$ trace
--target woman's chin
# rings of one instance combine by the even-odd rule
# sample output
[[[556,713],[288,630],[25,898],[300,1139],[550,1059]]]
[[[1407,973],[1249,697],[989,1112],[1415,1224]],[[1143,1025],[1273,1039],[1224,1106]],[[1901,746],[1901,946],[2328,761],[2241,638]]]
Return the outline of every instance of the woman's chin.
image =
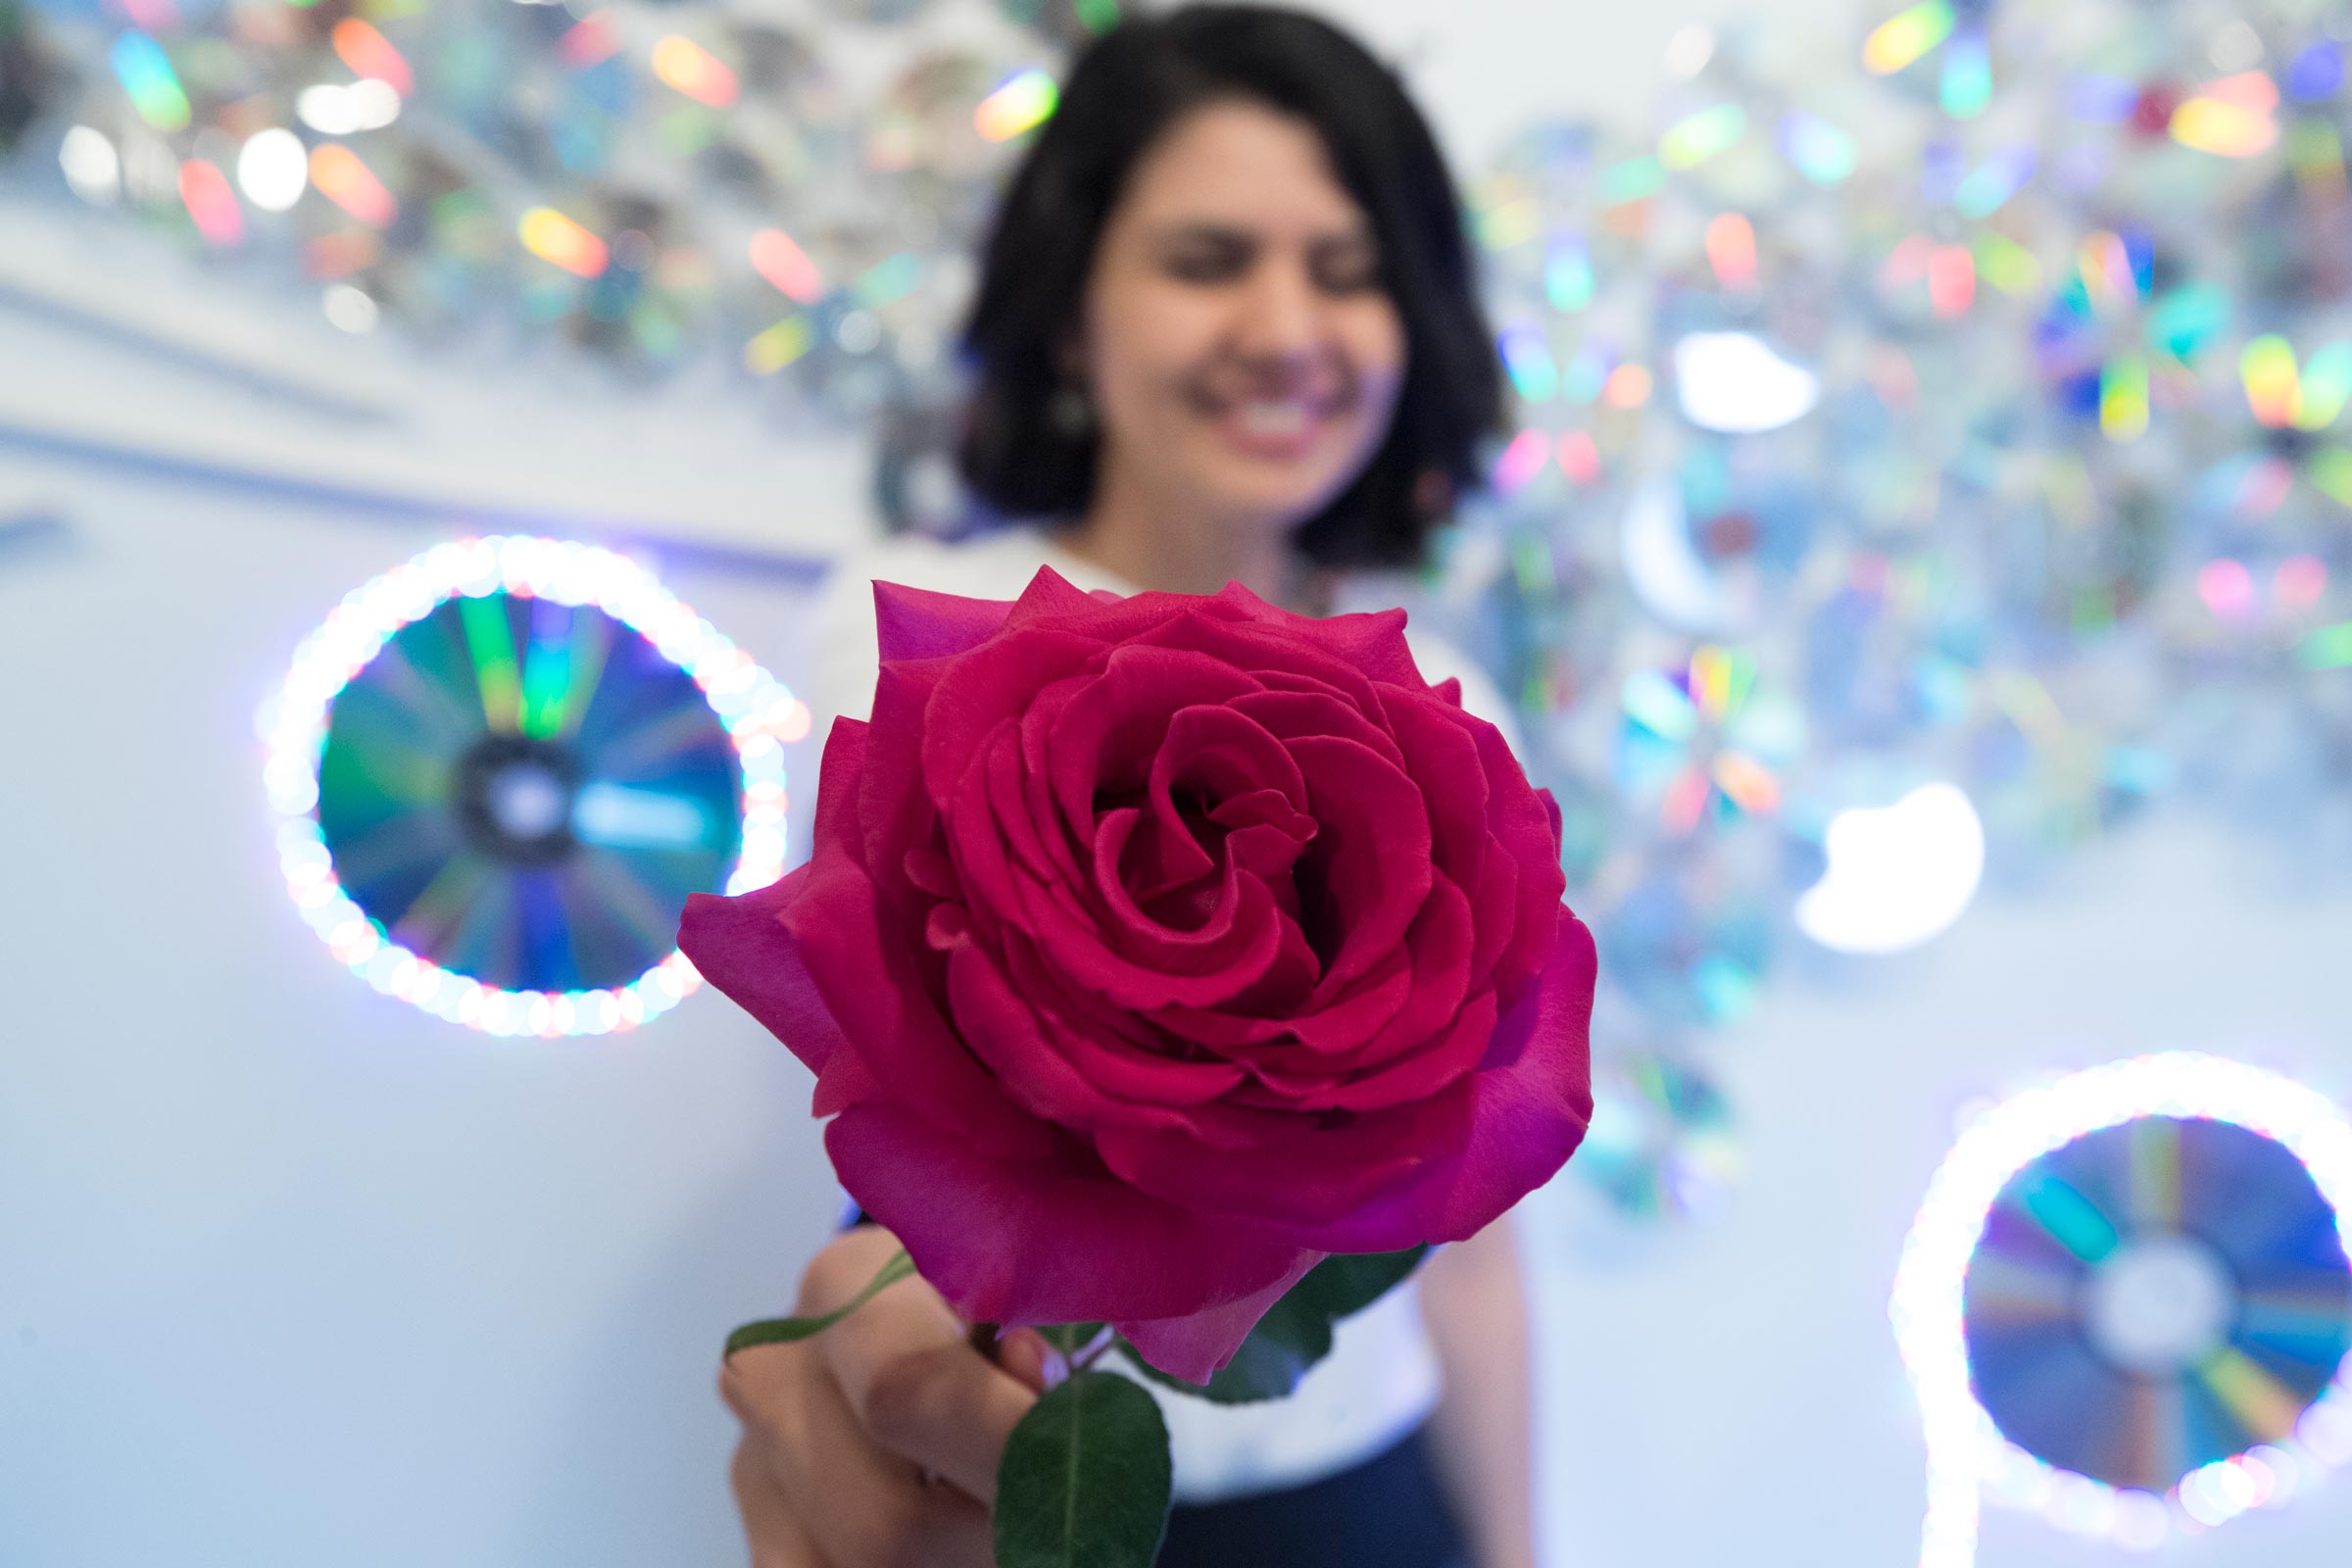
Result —
[[[1346,483],[1350,471],[1328,453],[1319,452],[1281,461],[1222,454],[1198,488],[1203,503],[1225,516],[1263,518],[1268,529],[1287,529],[1318,512]]]

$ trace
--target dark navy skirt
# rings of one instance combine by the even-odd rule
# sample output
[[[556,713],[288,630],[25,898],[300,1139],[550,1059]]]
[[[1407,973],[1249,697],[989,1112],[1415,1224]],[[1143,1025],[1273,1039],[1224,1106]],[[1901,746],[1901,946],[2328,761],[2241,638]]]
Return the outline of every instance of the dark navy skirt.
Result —
[[[1174,1507],[1156,1568],[1468,1568],[1468,1547],[1443,1494],[1422,1429],[1417,1429],[1389,1449],[1355,1467],[1302,1487],[1206,1504]]]

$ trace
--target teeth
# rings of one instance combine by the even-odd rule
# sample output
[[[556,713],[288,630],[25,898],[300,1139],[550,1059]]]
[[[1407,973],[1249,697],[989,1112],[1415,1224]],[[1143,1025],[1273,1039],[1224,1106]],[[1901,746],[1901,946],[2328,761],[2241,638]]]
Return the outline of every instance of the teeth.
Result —
[[[1243,427],[1252,434],[1271,436],[1296,435],[1305,427],[1310,415],[1304,405],[1295,401],[1274,402],[1250,401],[1240,405],[1239,416]]]

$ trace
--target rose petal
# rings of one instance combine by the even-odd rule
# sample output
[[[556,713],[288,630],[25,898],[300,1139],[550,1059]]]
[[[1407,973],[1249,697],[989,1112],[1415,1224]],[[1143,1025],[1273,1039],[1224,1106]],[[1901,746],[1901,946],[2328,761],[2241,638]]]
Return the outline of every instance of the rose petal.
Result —
[[[1101,1125],[1189,1126],[1199,1141],[1212,1148],[1250,1148],[1284,1135],[1295,1122],[1288,1111],[1272,1112],[1235,1104],[1231,1093],[1242,1072],[1238,1065],[1187,1049],[1186,1044],[1154,1030],[1130,1010],[1106,1008],[1100,999],[1072,990],[1048,971],[1027,940],[1015,938],[1000,956],[1004,983],[1015,997],[1033,1008],[1045,1040],[1070,1063],[1086,1086],[1132,1107],[1175,1107],[1184,1111],[1182,1119],[1105,1112]]]
[[[883,581],[873,583],[879,661],[926,660],[965,653],[999,631],[1012,606],[1010,602],[968,598]]]
[[[1512,924],[1513,939],[1496,960],[1495,979],[1507,1004],[1551,954],[1550,910],[1558,906],[1565,892],[1565,875],[1560,863],[1560,831],[1554,810],[1535,790],[1497,728],[1484,720],[1463,712],[1456,716],[1477,746],[1489,792],[1488,818],[1491,830],[1517,863],[1516,917]]]
[[[1368,1067],[1430,1038],[1459,1012],[1470,995],[1474,934],[1468,902],[1448,878],[1435,876],[1429,897],[1425,899],[1402,945],[1411,964],[1410,993],[1403,1006],[1348,1059],[1351,1067]]]
[[[1218,802],[1266,789],[1278,790],[1294,808],[1303,808],[1306,803],[1305,783],[1279,738],[1234,707],[1201,705],[1185,708],[1171,716],[1151,775],[1150,787],[1156,802],[1178,789],[1201,791]]]
[[[1260,1238],[1159,1200],[1087,1168],[1076,1152],[1018,1162],[988,1157],[961,1139],[888,1104],[855,1105],[828,1125],[825,1143],[844,1186],[866,1213],[897,1235],[922,1275],[964,1319],[1015,1326],[1097,1320],[1145,1321],[1183,1316],[1249,1299],[1278,1282],[1298,1277],[1302,1248]]]
[[[1489,828],[1487,814],[1490,790],[1477,745],[1470,733],[1450,716],[1435,697],[1416,697],[1389,689],[1383,692],[1383,712],[1404,758],[1406,770],[1424,792],[1432,828],[1432,859],[1440,870],[1458,880],[1478,875]]]
[[[1077,588],[1051,566],[1041,564],[1008,612],[1008,624],[1016,626],[1035,624],[1100,610],[1105,601]]]
[[[1106,1071],[1110,1051],[1077,1031],[1054,1027],[1027,998],[1016,994],[989,956],[967,943],[949,954],[950,997],[958,1032],[975,1054],[995,1070],[1005,1092],[1031,1113],[1063,1128],[1087,1130],[1108,1125],[1180,1126],[1185,1118],[1168,1108],[1200,1105],[1227,1092],[1241,1077],[1241,1069],[1227,1061],[1131,1058],[1124,1072]],[[1132,1097],[1116,1098],[1089,1072],[1124,1079]],[[1085,1054],[1073,1057],[1071,1047],[1079,1047]]]
[[[1089,639],[1048,628],[1005,633],[949,663],[924,698],[919,718],[906,720],[919,737],[920,775],[929,801],[944,811],[982,739],[1003,719],[1018,717],[1042,688],[1077,671],[1102,656],[1102,648]],[[888,721],[879,691],[873,716],[877,726]]]
[[[776,1035],[806,1065],[820,1073],[844,1039],[780,924],[780,914],[805,891],[810,868],[805,864],[772,885],[732,897],[696,892],[687,897],[677,944],[704,977]]]
[[[1258,689],[1248,674],[1197,654],[1133,644],[1112,650],[1098,678],[1074,696],[1048,736],[1047,765],[1065,825],[1082,842],[1092,839],[1096,801],[1103,791],[1142,790],[1150,776],[1152,761],[1175,712],[1193,705],[1219,705]]]
[[[1196,1384],[1205,1384],[1214,1373],[1228,1363],[1265,1312],[1328,1254],[1301,1250],[1287,1275],[1240,1300],[1184,1317],[1121,1322],[1112,1325],[1146,1360],[1161,1371]]]
[[[1342,701],[1362,714],[1373,715],[1380,711],[1377,690],[1362,668],[1348,659],[1336,657],[1311,638],[1302,638],[1295,627],[1279,623],[1230,620],[1213,613],[1213,606],[1201,606],[1171,618],[1137,639],[1135,646],[1156,646],[1195,652],[1218,663],[1252,672],[1283,672],[1305,676],[1340,695]]]
[[[1297,845],[1312,835],[1312,819],[1304,815],[1305,788],[1296,764],[1277,738],[1226,706],[1195,705],[1173,713],[1153,759],[1146,788],[1150,820],[1129,851],[1128,883],[1138,904],[1148,904],[1165,892],[1215,870],[1215,859],[1197,835],[1203,825],[1187,819],[1175,801],[1179,791],[1209,801],[1208,824],[1229,830],[1222,836],[1227,853],[1237,853],[1229,831],[1253,823],[1278,824],[1290,851],[1262,832],[1238,847],[1246,867],[1268,881],[1287,872]],[[1277,811],[1267,796],[1272,794],[1287,809]],[[1243,800],[1256,804],[1235,809]]]
[[[1561,909],[1552,963],[1494,1033],[1481,1068],[1432,1097],[1254,1149],[1221,1151],[1212,1158],[1179,1135],[1115,1132],[1098,1135],[1097,1147],[1113,1171],[1140,1187],[1327,1251],[1390,1251],[1422,1243],[1466,1240],[1558,1171],[1581,1141],[1592,1114],[1588,1032],[1596,966],[1587,928]]]
[[[1213,1036],[1233,1055],[1250,1063],[1258,1082],[1298,1088],[1320,1081],[1325,1091],[1299,1108],[1318,1109],[1352,1102],[1328,1097],[1342,1083],[1352,1083],[1390,1059],[1417,1052],[1441,1032],[1450,1031],[1469,995],[1472,931],[1467,903],[1449,881],[1438,876],[1398,953],[1373,972],[1378,985],[1364,985],[1325,1010],[1285,1019],[1257,1019],[1249,1034]],[[1315,1054],[1305,1061],[1279,1046],[1250,1050],[1251,1046],[1291,1038]],[[1251,1103],[1279,1102],[1250,1095]]]
[[[1366,1112],[1387,1109],[1435,1096],[1456,1079],[1476,1070],[1494,1030],[1497,1010],[1494,993],[1490,989],[1469,1000],[1442,1032],[1414,1051],[1315,1095],[1315,1107]]]
[[[1327,692],[1274,688],[1278,677],[1271,672],[1257,677],[1268,689],[1233,700],[1231,707],[1285,742],[1304,736],[1329,736],[1348,739],[1378,754],[1391,767],[1402,771],[1404,760],[1392,734],[1347,700]]]
[[[1072,631],[1107,645],[1128,643],[1171,619],[1190,613],[1207,613],[1224,619],[1245,620],[1290,617],[1290,612],[1270,606],[1236,582],[1208,597],[1173,592],[1145,592],[1122,598],[1105,594],[1081,596],[1049,568],[1042,568],[1007,616],[1007,627],[1041,626]]]
[[[1284,1115],[1291,1132],[1250,1147],[1211,1149],[1185,1129],[1107,1128],[1095,1133],[1095,1147],[1112,1172],[1141,1190],[1205,1214],[1218,1214],[1298,1240],[1311,1231],[1335,1224],[1402,1185],[1433,1151],[1453,1149],[1469,1137],[1467,1095],[1456,1093],[1395,1113],[1329,1125],[1313,1114]]]
[[[1281,918],[1264,884],[1245,877],[1236,883],[1238,905],[1227,941],[1206,952],[1171,958],[1166,963],[1139,964],[1113,949],[1088,919],[1070,909],[1055,890],[1015,871],[1012,879],[1021,899],[1021,921],[1054,968],[1073,985],[1128,1007],[1146,1010],[1173,1005],[1213,1006],[1234,997],[1261,979],[1282,950]]]
[[[1515,933],[1519,907],[1520,864],[1506,846],[1489,833],[1476,875],[1462,885],[1472,904],[1472,925],[1475,941],[1468,970],[1474,977],[1488,977]]]
[[[784,931],[784,914],[809,889],[818,858],[854,860],[857,855],[856,785],[866,759],[870,730],[862,721],[840,716],[829,730],[820,760],[818,803],[814,820],[812,859],[772,885],[730,898],[697,892],[688,897],[678,935],[679,947],[705,977],[777,1036],[806,1064],[821,1074],[844,1043],[840,1027],[818,993],[800,953]]]
[[[1032,869],[1040,876],[1076,887],[1083,879],[1080,843],[1074,843],[1054,804],[1050,758],[1051,736],[1062,713],[1094,680],[1093,672],[1067,677],[1042,690],[1021,716],[1017,776],[1003,782],[993,808],[1009,824],[1017,808],[1025,816],[1040,858],[1032,861]]]
[[[1310,1005],[1323,1005],[1401,940],[1433,883],[1428,816],[1420,789],[1377,753],[1352,740],[1309,734],[1286,742],[1308,784],[1311,813],[1319,823],[1316,839],[1299,864],[1303,926],[1325,957],[1325,970]],[[1304,875],[1310,868],[1321,884],[1317,889]]]
[[[1001,1086],[956,1039],[939,1010],[910,951],[884,932],[903,928],[883,918],[874,884],[848,856],[828,855],[809,861],[805,895],[780,912],[780,925],[839,1029],[844,1051],[861,1058],[873,1081],[885,1085],[893,1101],[1004,1157],[1035,1157],[1054,1143],[1048,1131],[1007,1100]]]
[[[1014,720],[1004,720],[979,747],[944,828],[950,858],[969,892],[967,902],[982,924],[993,931],[1000,922],[1020,918],[1021,899],[1012,877],[1016,861],[1030,876],[1054,880],[1054,858],[1038,835],[1021,796],[1017,734]]]
[[[848,786],[858,826],[857,857],[878,880],[894,885],[904,873],[906,850],[931,841],[938,812],[923,791],[920,760],[923,709],[948,661],[906,662],[882,666],[878,674],[865,759]],[[819,780],[819,813],[830,791]]]
[[[1413,975],[1410,952],[1401,939],[1376,954],[1356,981],[1324,1000],[1322,987],[1289,1022],[1288,1033],[1303,1051],[1313,1054],[1316,1068],[1330,1069],[1338,1058],[1351,1059],[1355,1052],[1395,1020],[1411,998]]]
[[[1097,883],[1107,900],[1115,883],[1124,901],[1142,909],[1172,894],[1188,894],[1177,902],[1198,911],[1190,922],[1156,910],[1151,918],[1173,928],[1197,927],[1206,916],[1217,886],[1202,887],[1218,869],[1218,861],[1174,808],[1154,800],[1149,809],[1129,806],[1105,812],[1098,821],[1094,850]]]
[[[1494,1031],[1483,1066],[1440,1099],[1466,1096],[1472,1135],[1452,1152],[1419,1167],[1394,1191],[1326,1225],[1301,1225],[1291,1233],[1304,1246],[1346,1252],[1392,1250],[1419,1244],[1465,1240],[1557,1173],[1581,1142],[1592,1114],[1588,1036],[1597,963],[1591,935],[1581,921],[1562,907],[1547,965]],[[1421,1105],[1382,1115],[1413,1115]]]
[[[1227,830],[1223,852],[1244,871],[1272,887],[1286,911],[1296,918],[1296,886],[1292,879],[1293,866],[1319,831],[1313,817],[1291,807],[1281,791],[1266,789],[1228,799],[1210,813],[1211,820]]]
[[[1075,627],[1103,642],[1124,638],[1165,616],[1166,610],[1137,603],[1148,596],[1101,596],[1080,591],[1050,566],[1041,566],[1008,612],[1006,629],[1019,629],[1036,626]]]
[[[1356,612],[1308,619],[1299,633],[1315,642],[1351,668],[1362,671],[1369,679],[1418,693],[1430,690],[1413,658],[1405,635],[1407,612],[1399,608],[1371,612]]]
[[[1177,1006],[1152,1010],[1151,1019],[1173,1034],[1222,1054],[1236,1054],[1235,1049],[1277,1040],[1288,1036],[1291,1018],[1310,994],[1320,975],[1320,961],[1294,917],[1285,912],[1280,916],[1281,944],[1265,973],[1250,987],[1211,1009]]]
[[[1147,912],[1128,890],[1120,866],[1133,832],[1145,816],[1141,808],[1125,808],[1104,813],[1100,819],[1094,847],[1095,891],[1102,899],[1111,929],[1105,933],[1125,956],[1142,962],[1162,962],[1197,973],[1201,956],[1230,946],[1241,906],[1241,865],[1229,860],[1214,887],[1197,882],[1193,924],[1178,925],[1163,911]]]

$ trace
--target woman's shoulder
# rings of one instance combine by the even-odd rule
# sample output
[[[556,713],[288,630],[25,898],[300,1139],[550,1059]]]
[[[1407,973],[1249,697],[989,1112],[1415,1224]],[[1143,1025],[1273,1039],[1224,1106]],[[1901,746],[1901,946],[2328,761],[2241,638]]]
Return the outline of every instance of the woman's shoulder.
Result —
[[[1009,600],[1019,597],[1041,565],[1051,565],[1085,588],[1098,585],[1081,579],[1088,569],[1062,552],[1043,530],[1029,525],[1002,526],[947,540],[917,535],[892,536],[852,548],[839,558],[825,589],[828,605],[871,615],[871,584],[877,580],[974,598]]]
[[[882,582],[979,599],[1008,601],[1019,598],[1042,565],[1050,565],[1080,587],[1130,591],[1089,564],[1068,556],[1041,528],[1008,525],[952,540],[910,535],[893,536],[856,545],[841,553],[811,611],[811,647],[804,693],[821,722],[840,712],[861,717],[869,709],[878,668],[873,584]]]

